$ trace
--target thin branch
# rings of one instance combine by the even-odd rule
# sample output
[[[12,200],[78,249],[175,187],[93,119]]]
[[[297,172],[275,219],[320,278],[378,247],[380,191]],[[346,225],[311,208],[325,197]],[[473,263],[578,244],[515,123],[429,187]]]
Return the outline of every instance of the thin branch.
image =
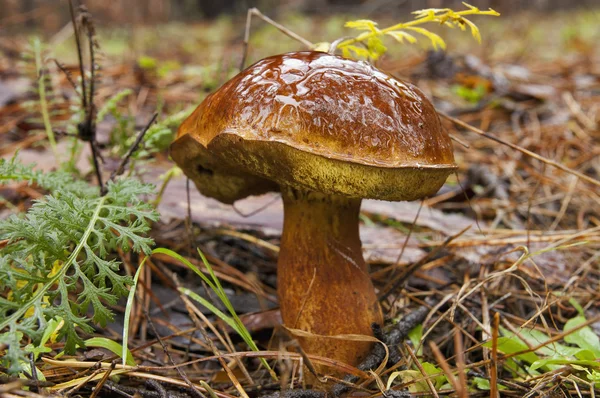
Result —
[[[75,36],[77,51],[79,62],[79,68],[81,77],[82,95],[82,102],[83,108],[87,110],[87,99],[85,79],[83,60],[80,40],[79,36],[79,32],[76,21],[75,14],[73,6],[73,0],[69,0],[69,8]]]
[[[143,311],[146,318],[148,324],[153,331],[157,339],[169,361],[173,366],[175,363],[168,348],[161,338],[161,337],[153,323],[147,311],[144,309]],[[176,367],[176,370],[181,377],[192,391],[195,396],[202,398],[206,398],[206,396],[200,392],[187,376],[185,372],[179,367]]]
[[[438,114],[450,121],[479,135],[511,148],[542,162],[557,168],[568,173],[576,176],[588,182],[600,187],[600,181],[595,179],[580,172],[572,169],[562,164],[550,159],[544,157],[517,145],[506,141],[485,132],[445,113],[438,111]]]
[[[469,226],[449,237],[439,246],[430,252],[420,260],[404,269],[402,273],[391,282],[385,290],[379,295],[378,299],[380,302],[385,300],[391,293],[397,289],[418,269],[424,265],[428,261],[439,253],[441,249],[449,245],[453,241],[465,233],[471,227]]]
[[[271,200],[255,209],[247,213],[244,213],[236,207],[235,202],[232,206],[232,210],[233,209],[235,213],[244,218],[247,218],[255,215],[261,212],[276,202],[280,199],[280,196],[276,195]]]
[[[92,153],[92,157],[95,171],[98,183],[102,197],[105,193],[105,187],[103,183],[100,167],[98,159],[102,158],[99,150],[96,143],[95,138],[89,141]]]
[[[243,53],[241,62],[240,67],[240,71],[244,69],[244,65],[246,60],[248,51],[249,41],[251,22],[252,16],[256,16],[260,18],[264,21],[273,26],[289,37],[302,43],[306,47],[310,49],[314,48],[314,44],[301,36],[288,29],[284,26],[276,22],[270,18],[261,13],[258,9],[253,7],[253,8],[248,9],[245,31],[244,40]]]
[[[124,169],[129,159],[136,150],[143,139],[148,130],[155,121],[159,113],[155,113],[152,118],[142,131],[138,135],[135,141],[131,146],[128,151],[124,156],[121,162],[115,171],[111,174],[110,179],[111,181],[124,172]]]
[[[86,116],[93,119],[95,116],[94,91],[95,89],[95,62],[94,39],[94,35],[93,26],[91,26],[90,17],[88,13],[86,16],[86,28],[88,37],[90,58],[90,83],[89,98],[88,103],[89,109],[86,109]],[[95,141],[95,132],[93,138]],[[82,79],[83,82],[83,76]]]
[[[382,341],[389,347],[394,347],[400,344],[405,340],[412,329],[423,322],[429,312],[429,307],[423,306],[418,308],[401,319],[385,337]],[[360,370],[364,371],[374,369],[385,359],[386,353],[384,347],[380,344],[376,344],[368,356],[356,367]],[[332,387],[331,392],[334,397],[338,397],[347,391],[351,388],[351,384],[359,380],[359,377],[349,374],[344,377],[343,382],[338,383]],[[379,332],[380,328],[378,324],[373,324],[372,327],[375,335]],[[392,360],[394,363],[398,361],[398,357]]]
[[[56,59],[52,58],[55,64],[63,73],[66,76],[67,80],[75,91],[76,95],[78,95],[81,99],[81,93],[77,90],[77,86],[74,80],[73,79],[72,73],[68,70],[67,70],[65,66]]]

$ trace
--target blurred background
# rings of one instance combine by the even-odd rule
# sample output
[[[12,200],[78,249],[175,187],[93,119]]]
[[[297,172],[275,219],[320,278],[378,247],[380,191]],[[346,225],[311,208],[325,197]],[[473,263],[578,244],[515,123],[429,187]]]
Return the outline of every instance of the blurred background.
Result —
[[[174,21],[196,21],[226,15],[241,15],[250,7],[257,7],[272,16],[290,13],[296,13],[312,15],[328,15],[342,13],[347,13],[370,17],[385,15],[398,18],[418,9],[433,7],[437,8],[448,7],[459,10],[463,7],[460,0],[280,0],[109,0],[88,0],[84,2],[99,22],[116,24],[131,23],[147,24]],[[25,28],[39,28],[49,31],[58,29],[69,21],[68,11],[65,0],[0,0],[0,31],[4,33],[21,30]],[[504,14],[521,12],[527,10],[552,12],[566,9],[586,7],[598,7],[599,0],[472,0],[470,4],[483,8],[491,7]]]

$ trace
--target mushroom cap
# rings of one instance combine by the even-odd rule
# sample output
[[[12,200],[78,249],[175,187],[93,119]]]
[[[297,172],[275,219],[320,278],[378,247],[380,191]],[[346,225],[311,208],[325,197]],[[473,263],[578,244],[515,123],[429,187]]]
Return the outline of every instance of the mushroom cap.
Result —
[[[204,100],[179,128],[177,137],[171,146],[171,156],[203,194],[230,203],[250,195],[279,190],[280,185],[338,195],[387,200],[413,200],[436,193],[455,167],[451,140],[443,129],[434,107],[421,91],[411,84],[396,79],[365,62],[351,60],[321,52],[306,51],[282,54],[263,59],[241,72]]]

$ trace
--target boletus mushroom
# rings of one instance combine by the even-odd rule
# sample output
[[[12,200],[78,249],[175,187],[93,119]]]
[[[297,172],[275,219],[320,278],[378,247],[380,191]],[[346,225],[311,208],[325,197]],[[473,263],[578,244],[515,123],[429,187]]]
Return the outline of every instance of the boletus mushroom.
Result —
[[[204,195],[230,204],[247,196],[280,191],[284,205],[284,223],[278,262],[278,295],[284,326],[310,332],[299,340],[306,352],[357,365],[366,355],[373,343],[317,337],[347,334],[372,335],[371,323],[382,323],[383,315],[362,254],[359,233],[359,211],[362,198],[396,201],[415,200],[436,193],[455,167],[451,141],[441,126],[439,118],[430,101],[414,86],[391,77],[365,62],[359,62],[321,52],[293,52],[264,59],[247,68],[205,99],[180,127],[170,155]]]

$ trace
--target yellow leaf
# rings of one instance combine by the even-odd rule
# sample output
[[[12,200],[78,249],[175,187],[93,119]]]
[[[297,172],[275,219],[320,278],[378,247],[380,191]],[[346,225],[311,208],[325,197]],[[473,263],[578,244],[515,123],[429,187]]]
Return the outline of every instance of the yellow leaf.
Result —
[[[405,40],[412,44],[416,43],[417,39],[412,35],[406,32],[402,31],[391,31],[386,33],[386,34],[391,36],[399,42],[403,44],[404,40]]]
[[[349,21],[345,23],[345,27],[347,27],[360,30],[368,30],[372,32],[376,32],[378,31],[377,27],[376,29],[377,23],[373,21],[364,19],[360,19],[362,20]]]
[[[468,24],[471,29],[471,32],[474,38],[480,43],[481,43],[481,36],[478,27],[472,22],[466,19],[464,19],[465,23]]]
[[[445,13],[449,11],[449,9],[447,8],[440,9],[436,8],[428,8],[430,9],[425,9],[414,11],[411,13],[414,14],[416,19],[425,18],[429,18],[433,20],[435,18],[435,14],[440,13]]]
[[[445,50],[446,49],[446,45],[443,39],[438,35],[423,28],[417,27],[406,27],[406,29],[412,30],[418,33],[427,37],[431,42],[434,49],[436,49],[440,48]]]
[[[465,27],[467,21],[465,18],[459,17],[454,20],[454,24],[458,26],[463,31],[467,30],[466,29],[466,25]]]
[[[369,58],[371,54],[370,53],[366,48],[364,48],[352,45],[342,46],[342,53],[344,57],[349,58]]]
[[[367,47],[370,54],[370,58],[376,60],[383,54],[387,51],[386,47],[379,36],[369,38],[367,43]]]

